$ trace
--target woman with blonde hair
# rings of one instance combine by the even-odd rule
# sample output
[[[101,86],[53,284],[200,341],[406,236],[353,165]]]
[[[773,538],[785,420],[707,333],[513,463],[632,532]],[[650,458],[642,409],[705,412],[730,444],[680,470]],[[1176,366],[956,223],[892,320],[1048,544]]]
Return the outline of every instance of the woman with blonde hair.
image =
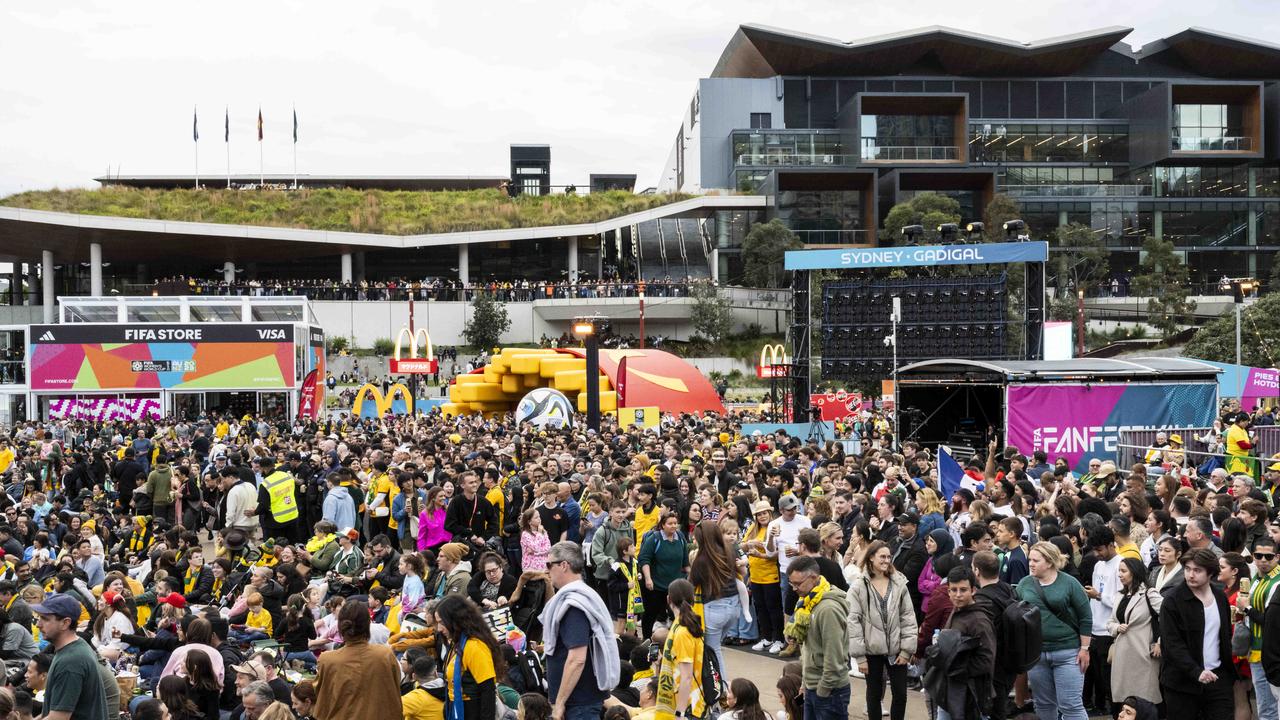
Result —
[[[1040,658],[1027,674],[1039,720],[1082,720],[1088,720],[1083,705],[1083,682],[1089,663],[1089,650],[1093,620],[1088,596],[1079,582],[1061,570],[1067,562],[1059,549],[1050,542],[1043,541],[1035,544],[1028,553],[1029,574],[1016,585],[1016,592],[1019,598],[1038,607],[1041,615],[1042,652]]]
[[[838,563],[842,562],[840,550],[844,540],[842,527],[838,523],[828,521],[817,527],[821,543],[820,554]]]
[[[994,512],[990,504],[984,500],[976,500],[969,506],[970,516],[970,524],[976,523],[989,524],[991,520],[995,517]]]
[[[939,529],[945,529],[946,525],[944,515],[944,509],[940,498],[933,489],[927,487],[918,491],[916,497],[916,505],[921,519],[916,533],[922,537],[927,537],[932,530]]]

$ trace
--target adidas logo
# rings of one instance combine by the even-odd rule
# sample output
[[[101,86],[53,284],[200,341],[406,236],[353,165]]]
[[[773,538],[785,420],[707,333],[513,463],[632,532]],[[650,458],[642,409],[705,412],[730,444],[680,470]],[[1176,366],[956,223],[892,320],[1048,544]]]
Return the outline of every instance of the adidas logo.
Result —
[[[42,342],[53,342],[57,340],[54,335],[51,331],[47,331],[37,339]]]

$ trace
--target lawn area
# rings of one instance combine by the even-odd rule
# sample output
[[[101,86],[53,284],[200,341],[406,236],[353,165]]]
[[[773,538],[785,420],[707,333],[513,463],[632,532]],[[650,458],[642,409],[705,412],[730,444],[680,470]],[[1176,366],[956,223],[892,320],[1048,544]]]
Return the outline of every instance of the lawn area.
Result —
[[[32,191],[0,198],[0,205],[38,210],[121,217],[362,232],[401,235],[515,228],[595,222],[660,206],[693,197],[685,194],[637,195],[621,191],[585,195],[521,196],[513,200],[497,189],[427,192],[333,189],[305,189],[294,191],[245,189],[186,189],[166,190],[108,187],[94,190],[87,189]]]

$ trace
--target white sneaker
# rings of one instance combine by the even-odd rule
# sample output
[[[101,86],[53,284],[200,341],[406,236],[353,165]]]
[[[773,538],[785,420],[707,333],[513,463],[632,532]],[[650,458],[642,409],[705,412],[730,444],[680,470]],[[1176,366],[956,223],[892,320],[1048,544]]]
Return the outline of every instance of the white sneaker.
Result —
[[[849,677],[856,678],[865,678],[865,675],[859,671],[856,665],[851,667],[849,673]]]
[[[775,655],[779,654],[785,646],[781,641],[775,641],[770,645],[768,652]]]
[[[883,708],[881,714],[882,717],[888,717],[891,711],[887,708]]]
[[[751,649],[758,652],[763,650],[770,645],[769,641],[766,639],[762,639],[750,647]]]

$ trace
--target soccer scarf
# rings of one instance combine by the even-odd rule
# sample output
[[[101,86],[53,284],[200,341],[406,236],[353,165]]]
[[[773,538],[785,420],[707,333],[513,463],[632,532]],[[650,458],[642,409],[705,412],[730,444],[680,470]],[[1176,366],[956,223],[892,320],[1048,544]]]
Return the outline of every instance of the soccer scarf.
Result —
[[[464,671],[462,663],[463,654],[468,637],[463,633],[455,650],[454,661],[454,669],[452,685],[452,700],[446,708],[447,720],[463,720],[465,716],[465,705],[462,688],[462,675]]]

